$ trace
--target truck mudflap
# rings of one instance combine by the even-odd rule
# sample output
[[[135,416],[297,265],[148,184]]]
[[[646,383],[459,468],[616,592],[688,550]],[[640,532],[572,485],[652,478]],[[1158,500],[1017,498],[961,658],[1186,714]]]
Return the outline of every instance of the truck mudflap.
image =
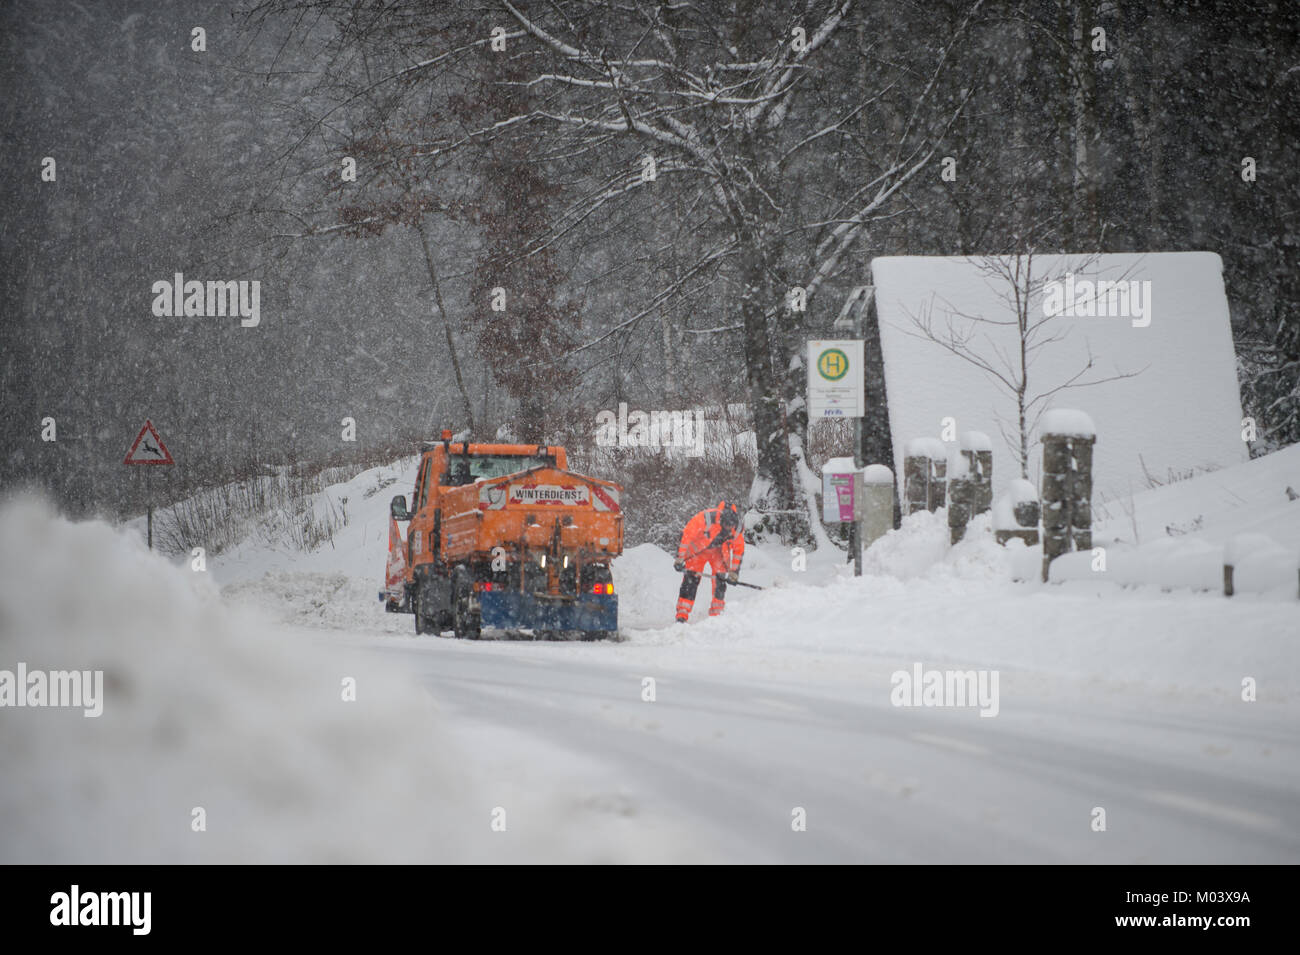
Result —
[[[575,598],[550,598],[512,591],[492,591],[479,593],[482,627],[502,629],[529,628],[534,629],[614,632],[618,627],[618,594],[596,595],[585,595]]]

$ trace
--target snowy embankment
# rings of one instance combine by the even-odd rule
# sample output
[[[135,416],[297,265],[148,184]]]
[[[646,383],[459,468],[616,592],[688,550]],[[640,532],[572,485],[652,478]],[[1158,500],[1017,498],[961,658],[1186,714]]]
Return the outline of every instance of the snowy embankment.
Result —
[[[713,669],[738,669],[775,680],[806,673],[851,688],[916,661],[1020,669],[1078,683],[1139,684],[1219,695],[1239,694],[1241,677],[1270,673],[1273,699],[1300,694],[1300,656],[1296,634],[1300,611],[1292,584],[1263,593],[1242,593],[1232,598],[1184,589],[1161,591],[1154,558],[1148,586],[1119,586],[1113,575],[1093,572],[1064,584],[1039,584],[1041,551],[1013,540],[1006,548],[994,543],[987,514],[971,522],[966,542],[950,547],[944,513],[914,515],[866,551],[863,578],[854,579],[841,550],[799,554],[775,545],[750,546],[741,579],[767,587],[763,592],[731,587],[724,616],[707,620],[709,581],[702,582],[691,625],[680,627],[671,620],[680,576],[672,571],[670,555],[651,545],[632,546],[614,565],[625,642],[616,647],[583,645],[566,648],[560,654]],[[387,548],[387,502],[394,493],[409,493],[411,466],[371,470],[325,492],[349,499],[350,524],[336,533],[334,545],[303,556],[249,544],[214,562],[213,571],[230,597],[258,604],[286,622],[300,626],[413,639],[410,616],[384,614],[376,598]],[[1300,502],[1289,501],[1284,488],[1300,467],[1300,447],[1134,497],[1143,546],[1138,557],[1175,547],[1211,549],[1236,531],[1266,525],[1283,547],[1300,548]],[[1125,567],[1127,516],[1118,519],[1098,524],[1094,542],[1108,548],[1109,569]],[[1168,536],[1163,525],[1197,524],[1207,532]]]
[[[678,583],[669,555],[649,544],[631,548],[615,564],[625,642],[548,644],[415,638],[409,616],[385,613],[377,598],[388,544],[388,500],[411,489],[411,462],[400,462],[323,490],[314,506],[347,511],[330,544],[304,554],[262,533],[207,561],[207,571],[145,551],[138,530],[67,522],[28,498],[0,506],[0,669],[102,669],[105,689],[103,716],[87,719],[79,709],[20,708],[0,711],[0,862],[655,860],[709,857],[708,838],[651,800],[628,801],[625,768],[609,755],[649,739],[616,740],[603,761],[585,749],[590,733],[561,739],[529,732],[529,705],[550,713],[575,696],[569,672],[586,674],[580,720],[551,727],[623,726],[654,735],[662,723],[639,710],[642,675],[655,674],[667,689],[696,684],[786,717],[810,705],[852,701],[854,719],[889,720],[891,673],[921,666],[1001,671],[1001,701],[999,726],[1043,726],[1068,739],[1079,712],[1160,713],[1182,704],[1287,727],[1300,709],[1300,604],[1284,590],[1225,598],[1216,592],[1120,586],[1095,577],[1058,584],[1039,583],[1037,549],[994,544],[987,514],[972,522],[965,542],[950,548],[944,513],[914,515],[867,550],[864,577],[854,579],[841,551],[797,552],[770,545],[748,548],[742,577],[765,590],[730,589],[724,616],[706,619],[709,583],[702,584],[691,625],[671,622]],[[1234,534],[1264,527],[1285,546],[1294,546],[1300,503],[1275,497],[1296,459],[1297,449],[1134,498],[1138,532],[1215,548]],[[1080,746],[1124,745],[1126,715],[1078,731]],[[496,839],[488,824],[494,807],[511,805],[511,840]],[[1097,541],[1111,547],[1130,521],[1113,519],[1097,527]],[[1244,678],[1258,681],[1258,706],[1240,710]],[[520,666],[548,688],[521,690]],[[692,704],[715,716],[713,695]],[[477,701],[493,719],[466,716]],[[192,829],[199,808],[207,829]]]
[[[1166,588],[1222,589],[1224,563],[1234,565],[1235,590],[1268,593],[1283,599],[1297,597],[1300,562],[1300,446],[1294,446],[1246,463],[1094,506],[1098,522],[1093,545],[1106,547],[1106,570],[1094,571],[1089,554],[1068,554],[1053,564],[1053,579],[1106,581],[1127,586],[1150,585]]]
[[[508,786],[476,777],[469,756],[450,738],[431,695],[386,661],[285,628],[223,599],[210,577],[148,552],[136,537],[97,522],[74,524],[55,516],[40,500],[21,498],[0,504],[0,670],[101,670],[104,699],[101,716],[85,717],[81,708],[19,707],[0,709],[0,863],[296,862],[620,861],[692,856],[684,840],[643,824],[635,833],[615,814],[593,812],[535,779],[528,794],[547,825],[521,826],[514,839],[493,839],[491,807],[522,802]],[[346,603],[351,592],[342,587],[330,599]],[[274,585],[293,595],[291,576]]]

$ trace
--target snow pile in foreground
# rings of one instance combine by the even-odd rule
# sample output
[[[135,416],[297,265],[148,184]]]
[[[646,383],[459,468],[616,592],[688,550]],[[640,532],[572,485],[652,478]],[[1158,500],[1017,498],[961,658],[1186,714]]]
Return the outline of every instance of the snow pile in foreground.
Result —
[[[171,565],[128,535],[100,523],[69,524],[32,498],[0,504],[0,670],[103,670],[103,715],[88,719],[81,708],[21,707],[0,709],[0,863],[609,861],[683,854],[659,833],[632,832],[625,820],[596,814],[571,798],[476,785],[464,756],[449,741],[430,695],[373,655],[326,647],[225,605],[207,575]],[[496,806],[510,807],[506,833],[491,831]],[[344,701],[344,680],[355,679],[355,701]],[[192,829],[199,807],[205,814],[206,832]]]

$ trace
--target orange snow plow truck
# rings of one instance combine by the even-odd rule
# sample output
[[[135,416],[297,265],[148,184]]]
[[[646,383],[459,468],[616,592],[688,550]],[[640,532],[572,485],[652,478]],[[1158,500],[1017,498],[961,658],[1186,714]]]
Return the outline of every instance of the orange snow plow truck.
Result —
[[[457,637],[477,639],[483,629],[532,629],[536,635],[551,637],[576,634],[590,640],[617,636],[617,605],[609,562],[622,552],[623,530],[619,484],[568,471],[565,450],[555,446],[455,443],[445,430],[440,441],[424,445],[409,510],[404,495],[392,498],[387,590],[380,595],[390,610],[413,613],[417,635],[452,630]],[[409,520],[404,542],[396,523]]]

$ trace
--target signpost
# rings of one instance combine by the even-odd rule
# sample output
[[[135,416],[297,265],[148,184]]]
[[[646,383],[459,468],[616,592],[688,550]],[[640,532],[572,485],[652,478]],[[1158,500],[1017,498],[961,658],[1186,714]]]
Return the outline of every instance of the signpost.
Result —
[[[864,414],[863,346],[862,340],[813,340],[808,343],[808,363],[809,367],[808,404],[810,418],[834,417],[859,418]]]
[[[850,526],[849,550],[853,555],[856,577],[862,574],[860,519],[862,491],[861,469],[864,465],[862,450],[862,419],[865,414],[863,316],[874,296],[874,286],[864,285],[852,290],[833,325],[834,332],[853,337],[834,340],[812,340],[808,342],[808,392],[807,403],[810,422],[817,418],[853,418],[853,457],[829,461],[823,471],[823,517],[828,522],[848,522]]]
[[[174,465],[175,462],[150,420],[147,420],[136,437],[124,460],[125,465]],[[153,502],[147,486],[148,501],[147,506],[147,533],[148,547],[152,550]]]

